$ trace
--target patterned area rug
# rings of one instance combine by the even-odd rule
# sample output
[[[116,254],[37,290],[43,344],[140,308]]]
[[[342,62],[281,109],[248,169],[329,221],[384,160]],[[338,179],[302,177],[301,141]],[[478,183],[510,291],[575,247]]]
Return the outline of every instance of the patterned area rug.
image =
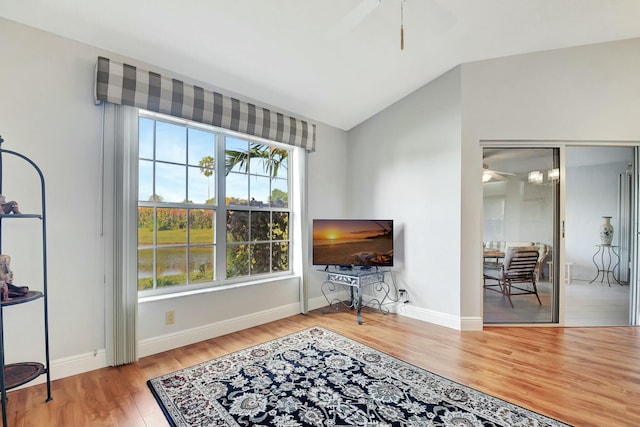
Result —
[[[456,383],[378,351],[355,341],[320,327],[312,328],[149,380],[148,384],[171,424],[176,426],[393,426],[567,426],[562,423]]]

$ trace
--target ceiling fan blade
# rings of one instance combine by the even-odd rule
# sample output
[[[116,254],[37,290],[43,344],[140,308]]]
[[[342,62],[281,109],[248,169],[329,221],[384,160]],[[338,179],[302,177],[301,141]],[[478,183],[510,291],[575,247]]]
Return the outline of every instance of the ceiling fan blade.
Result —
[[[492,182],[502,182],[508,180],[510,176],[516,176],[516,174],[508,172],[498,171],[492,170],[487,167],[487,165],[483,165],[483,173],[482,175],[483,179],[483,183]]]
[[[482,176],[485,177],[485,174],[488,174],[489,178],[485,180],[483,177],[483,183],[484,182],[502,182],[507,180],[507,177],[504,176],[500,174],[496,173],[492,171],[485,171]]]
[[[499,171],[490,169],[486,164],[483,164],[483,172],[485,172],[502,175],[509,176],[514,176],[517,174],[508,172],[503,171]]]

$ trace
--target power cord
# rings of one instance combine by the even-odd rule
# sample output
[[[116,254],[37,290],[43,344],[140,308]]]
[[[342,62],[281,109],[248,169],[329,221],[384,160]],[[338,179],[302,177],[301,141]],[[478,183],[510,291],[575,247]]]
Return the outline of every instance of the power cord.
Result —
[[[395,276],[391,270],[390,273],[391,279],[395,290],[396,298],[391,300],[394,302],[401,302],[405,304],[409,303],[410,302],[408,298],[408,293],[406,289],[398,289],[398,287],[396,283]]]

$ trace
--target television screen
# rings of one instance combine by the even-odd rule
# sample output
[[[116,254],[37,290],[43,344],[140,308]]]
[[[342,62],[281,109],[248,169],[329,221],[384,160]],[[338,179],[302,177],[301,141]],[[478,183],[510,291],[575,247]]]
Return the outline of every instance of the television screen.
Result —
[[[313,219],[313,265],[360,266],[393,266],[393,220],[353,219]]]

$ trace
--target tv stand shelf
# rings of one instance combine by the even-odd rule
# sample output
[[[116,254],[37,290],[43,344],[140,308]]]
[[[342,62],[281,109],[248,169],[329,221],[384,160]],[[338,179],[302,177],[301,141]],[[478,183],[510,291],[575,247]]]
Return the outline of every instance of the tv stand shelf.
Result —
[[[383,306],[384,302],[391,301],[390,292],[390,285],[385,282],[385,270],[381,270],[377,268],[365,269],[356,268],[352,269],[337,269],[327,268],[322,270],[326,274],[326,278],[322,285],[321,290],[329,305],[323,312],[325,314],[332,311],[336,311],[342,306],[355,309],[358,324],[362,324],[361,310],[363,306],[367,306],[375,308],[388,315],[389,310]],[[346,302],[337,298],[331,299],[329,295],[334,293],[340,286],[344,289],[349,291],[350,297],[350,301]],[[367,300],[363,301],[363,288],[368,285],[373,289],[375,296]]]

